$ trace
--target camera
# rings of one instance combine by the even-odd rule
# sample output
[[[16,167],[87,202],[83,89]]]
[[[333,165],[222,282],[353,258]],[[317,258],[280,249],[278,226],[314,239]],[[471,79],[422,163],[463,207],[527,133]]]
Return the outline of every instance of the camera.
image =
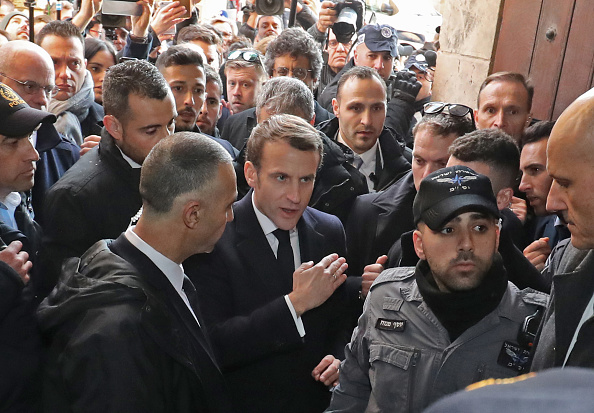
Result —
[[[365,8],[365,4],[363,0],[337,0],[335,3],[334,9],[337,13],[337,19],[332,28],[338,42],[343,43],[348,43],[356,32],[361,29],[363,22]]]
[[[282,15],[284,11],[284,0],[256,0],[255,5],[255,10],[257,14],[262,15]]]

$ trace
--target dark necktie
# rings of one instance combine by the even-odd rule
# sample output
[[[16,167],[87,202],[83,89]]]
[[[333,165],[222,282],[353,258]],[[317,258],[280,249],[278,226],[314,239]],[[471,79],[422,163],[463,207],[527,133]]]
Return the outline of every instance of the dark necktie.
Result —
[[[276,229],[273,233],[279,242],[277,253],[277,259],[283,275],[283,279],[287,281],[286,287],[292,290],[292,275],[295,270],[295,266],[293,250],[290,241],[289,231],[280,229]]]
[[[185,274],[183,282],[182,288],[187,297],[191,307],[197,317],[199,312],[198,311],[198,302],[196,290],[193,284],[189,278]]]

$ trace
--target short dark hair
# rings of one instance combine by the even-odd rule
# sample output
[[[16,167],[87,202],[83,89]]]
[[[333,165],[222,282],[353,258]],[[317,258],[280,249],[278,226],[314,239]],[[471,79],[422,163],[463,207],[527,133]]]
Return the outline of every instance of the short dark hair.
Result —
[[[303,56],[309,60],[310,68],[312,71],[312,77],[317,80],[320,78],[321,71],[323,63],[321,51],[317,43],[312,36],[300,28],[290,28],[282,31],[280,35],[275,38],[269,45],[266,52],[265,66],[269,76],[273,76],[274,63],[275,59],[285,55],[289,55],[294,58]]]
[[[80,41],[84,50],[85,45],[84,38],[79,28],[69,21],[61,20],[55,20],[48,23],[42,28],[37,36],[36,42],[40,45],[43,41],[45,37],[51,35],[60,37],[68,39],[72,37],[76,38]]]
[[[514,187],[519,173],[520,153],[516,141],[506,133],[499,129],[482,129],[467,134],[454,140],[449,149],[450,155],[463,162],[481,162],[485,163],[498,172],[504,187]]]
[[[277,77],[269,80],[265,83],[256,98],[256,114],[258,117],[263,106],[269,113],[278,114],[288,114],[297,116],[302,118],[306,121],[310,121],[314,116],[314,99],[313,94],[309,88],[300,80],[288,77]]]
[[[219,87],[219,89],[222,94],[223,89],[223,85],[220,76],[216,70],[209,65],[204,66],[204,67],[206,79],[205,83],[212,82],[216,83]]]
[[[480,95],[484,88],[491,83],[496,82],[516,82],[521,84],[526,90],[528,94],[528,111],[531,110],[534,92],[534,88],[530,81],[521,74],[516,72],[505,71],[492,74],[486,78],[480,87],[479,92],[477,96],[477,107],[480,107]]]
[[[214,28],[208,27],[204,25],[188,25],[180,30],[176,38],[176,43],[180,44],[198,40],[206,43],[210,45],[221,45],[221,39],[220,35],[216,32]]]
[[[303,151],[308,151],[317,152],[320,157],[320,166],[323,158],[323,142],[317,130],[303,119],[294,115],[284,114],[277,114],[272,116],[264,122],[258,124],[252,131],[247,143],[246,160],[252,162],[256,169],[260,170],[263,148],[266,143],[273,142],[284,141],[294,148]]]
[[[176,45],[170,47],[164,52],[159,55],[155,64],[157,68],[161,71],[165,68],[172,66],[177,66],[192,65],[204,68],[204,64],[203,55],[198,51],[183,45]]]
[[[85,38],[84,55],[85,59],[90,60],[100,51],[104,51],[110,54],[114,60],[114,64],[118,63],[117,53],[114,47],[111,43],[95,38],[89,36]]]
[[[143,163],[141,172],[140,189],[144,209],[157,213],[165,213],[169,212],[176,198],[181,195],[191,192],[200,192],[208,200],[210,190],[214,190],[215,178],[218,172],[218,165],[227,163],[231,164],[232,160],[227,151],[218,143],[202,134],[191,132],[179,132],[163,139],[155,145]]]
[[[120,63],[111,67],[104,78],[103,89],[103,106],[106,115],[114,115],[119,121],[124,121],[129,112],[128,105],[128,98],[130,94],[134,94],[140,97],[145,97],[153,99],[163,100],[171,93],[168,84],[156,67],[148,62],[141,60],[133,60]]]
[[[374,79],[378,80],[381,84],[387,96],[387,89],[385,81],[381,77],[376,70],[365,66],[354,66],[342,75],[338,82],[336,95],[336,99],[338,100],[345,83],[351,79],[356,78],[361,80],[370,79]]]
[[[463,117],[455,116],[443,112],[436,114],[428,114],[422,117],[413,129],[413,138],[419,131],[427,129],[430,130],[433,135],[446,136],[452,134],[456,134],[457,136],[461,136],[471,132],[476,129],[471,119],[466,116]]]
[[[555,124],[555,121],[539,121],[525,129],[524,133],[521,140],[521,146],[531,143],[535,143],[539,141],[544,139],[548,139]]]

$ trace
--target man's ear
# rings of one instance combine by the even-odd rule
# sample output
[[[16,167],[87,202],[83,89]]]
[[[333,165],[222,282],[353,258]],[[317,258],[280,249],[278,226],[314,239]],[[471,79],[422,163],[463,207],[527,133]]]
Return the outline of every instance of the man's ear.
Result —
[[[123,129],[121,123],[115,116],[111,115],[105,115],[103,121],[105,127],[109,134],[116,140],[122,140],[123,133]]]
[[[423,244],[422,239],[422,234],[420,230],[415,230],[413,233],[413,242],[415,251],[418,257],[422,260],[426,260],[426,256],[424,252]]]
[[[246,161],[245,165],[244,166],[244,173],[246,181],[250,187],[255,188],[257,180],[257,170],[256,168],[251,161]]]
[[[509,206],[511,202],[513,195],[513,189],[511,188],[503,188],[497,193],[496,197],[498,209],[501,210]]]
[[[338,119],[339,117],[339,106],[338,102],[336,98],[333,98],[332,101],[332,106],[334,114]]]
[[[313,126],[315,126],[315,121],[316,117],[315,112],[313,116],[313,117],[309,123]]]
[[[474,109],[473,114],[474,119],[475,123],[475,125],[478,125],[478,109]]]
[[[200,202],[196,200],[192,200],[187,202],[184,206],[183,213],[183,219],[185,226],[189,229],[195,229],[199,224],[201,219],[202,211],[203,211],[202,206]]]

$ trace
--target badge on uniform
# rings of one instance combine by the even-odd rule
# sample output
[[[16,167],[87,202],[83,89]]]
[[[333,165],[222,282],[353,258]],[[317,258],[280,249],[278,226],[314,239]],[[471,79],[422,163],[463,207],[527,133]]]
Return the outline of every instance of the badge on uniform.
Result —
[[[503,344],[497,360],[498,364],[512,369],[519,372],[523,372],[529,367],[530,361],[530,351],[523,348],[516,344],[506,341]]]
[[[383,37],[387,39],[391,38],[392,36],[392,30],[388,27],[383,27],[380,32]]]
[[[392,320],[380,318],[377,321],[375,326],[377,329],[390,331],[403,332],[405,329],[406,324],[406,320]]]

